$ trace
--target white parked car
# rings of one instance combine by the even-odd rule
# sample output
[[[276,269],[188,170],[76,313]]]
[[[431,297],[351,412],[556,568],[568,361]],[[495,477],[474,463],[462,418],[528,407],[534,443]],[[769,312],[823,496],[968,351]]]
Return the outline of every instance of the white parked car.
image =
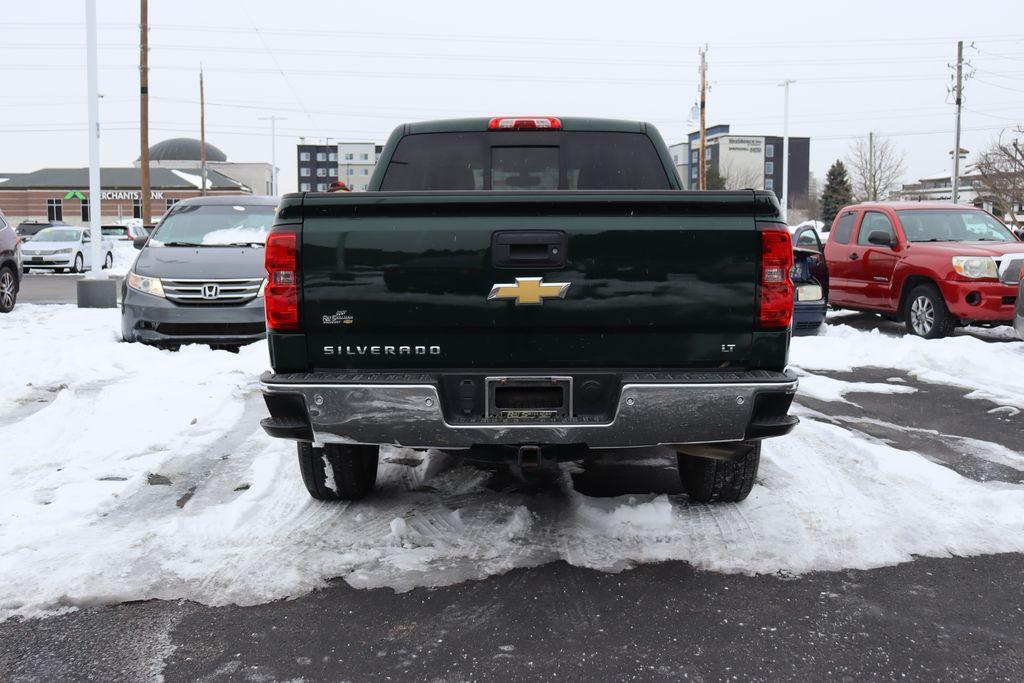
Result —
[[[29,244],[22,249],[24,273],[34,269],[45,269],[60,272],[67,270],[74,272],[82,272],[91,266],[91,254],[92,248],[89,230],[71,226],[46,228],[37,233]],[[113,242],[106,237],[102,237],[101,250],[104,255],[103,268],[110,268],[113,263]]]

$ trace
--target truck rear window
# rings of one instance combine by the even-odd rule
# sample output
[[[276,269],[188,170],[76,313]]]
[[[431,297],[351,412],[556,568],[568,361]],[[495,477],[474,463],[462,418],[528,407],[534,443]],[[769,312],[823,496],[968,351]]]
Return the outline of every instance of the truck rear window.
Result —
[[[667,174],[651,140],[643,134],[620,132],[563,132],[532,133],[514,132],[429,133],[406,136],[400,141],[388,166],[380,189],[394,191],[467,190],[531,191],[546,190],[658,190],[671,189]]]

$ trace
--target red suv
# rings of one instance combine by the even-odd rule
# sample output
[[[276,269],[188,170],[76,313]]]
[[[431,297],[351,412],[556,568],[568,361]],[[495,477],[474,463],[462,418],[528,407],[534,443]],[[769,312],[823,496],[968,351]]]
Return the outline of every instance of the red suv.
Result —
[[[1024,245],[1005,226],[987,212],[969,206],[940,203],[905,202],[901,203],[866,203],[844,208],[836,217],[824,251],[829,273],[829,302],[833,307],[876,312],[895,320],[903,319],[910,333],[927,338],[938,338],[948,335],[958,326],[976,324],[987,326],[1012,324],[1024,253]]]

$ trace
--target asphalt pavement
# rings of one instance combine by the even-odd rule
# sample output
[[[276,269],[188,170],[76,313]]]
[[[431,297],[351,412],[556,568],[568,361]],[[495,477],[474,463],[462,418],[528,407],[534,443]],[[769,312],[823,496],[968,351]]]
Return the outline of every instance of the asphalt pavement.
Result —
[[[0,669],[8,680],[151,680],[161,673],[166,681],[501,680],[759,680],[853,681],[866,680],[1019,680],[1024,669],[1024,557],[1017,554],[946,560],[924,559],[884,569],[813,574],[796,579],[702,573],[680,562],[645,565],[617,574],[578,568],[560,562],[444,588],[418,589],[400,595],[388,590],[357,590],[342,583],[297,599],[251,607],[206,608],[192,603],[155,601],[84,610],[48,620],[0,623]]]
[[[341,581],[299,598],[249,607],[209,607],[182,601],[154,601],[88,608],[45,619],[0,622],[0,679],[16,681],[85,680],[257,680],[661,680],[1022,680],[1024,668],[1024,555],[1009,554],[974,557],[927,558],[869,571],[818,572],[797,577],[727,575],[697,570],[680,562],[645,564],[617,573],[593,571],[558,562],[440,588],[420,588],[400,594],[388,589],[356,589]],[[897,375],[919,391],[912,402],[898,394],[848,393],[844,404],[799,397],[799,410],[937,461],[967,477],[997,486],[1024,480],[1022,471],[971,455],[973,442],[984,441],[1019,450],[1024,440],[1024,424],[982,399],[965,399],[965,390],[920,381],[891,370],[866,368],[850,373],[823,373],[847,381],[878,382]],[[74,302],[74,277],[28,276],[24,291],[34,299]],[[615,487],[646,487],[642,470],[614,473]],[[577,482],[592,495],[600,495],[600,480]],[[900,335],[899,325],[890,325],[882,333]]]

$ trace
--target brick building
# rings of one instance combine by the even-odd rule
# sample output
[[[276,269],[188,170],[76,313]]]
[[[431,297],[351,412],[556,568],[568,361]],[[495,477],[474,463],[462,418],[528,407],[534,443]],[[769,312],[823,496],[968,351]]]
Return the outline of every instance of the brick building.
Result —
[[[0,173],[0,207],[11,223],[16,224],[25,220],[59,220],[69,224],[83,225],[88,224],[89,168],[65,169],[53,168],[18,174]],[[119,219],[141,218],[141,173],[139,168],[102,168],[100,172],[101,186],[101,208],[103,222],[113,222]],[[183,199],[200,196],[201,177],[199,169],[183,169],[151,168],[151,213],[154,221],[159,219],[174,203]],[[207,194],[251,194],[250,188],[218,171],[208,169],[208,183]]]

